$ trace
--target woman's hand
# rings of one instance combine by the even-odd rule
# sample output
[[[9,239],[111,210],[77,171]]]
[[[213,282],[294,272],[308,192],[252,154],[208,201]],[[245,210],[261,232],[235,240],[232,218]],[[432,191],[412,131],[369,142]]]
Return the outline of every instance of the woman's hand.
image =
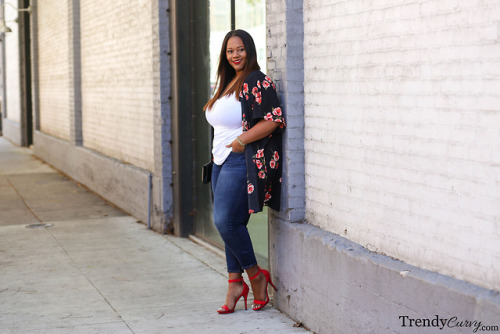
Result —
[[[225,146],[228,148],[232,148],[232,151],[235,152],[241,153],[244,152],[245,146],[240,144],[236,138],[231,144]]]
[[[225,146],[229,149],[231,147],[233,151],[242,153],[245,149],[245,145],[253,142],[268,136],[275,131],[279,124],[275,122],[266,120],[260,120],[257,124],[250,129],[248,131],[244,132],[230,144]],[[240,144],[238,138],[244,144],[244,145]]]

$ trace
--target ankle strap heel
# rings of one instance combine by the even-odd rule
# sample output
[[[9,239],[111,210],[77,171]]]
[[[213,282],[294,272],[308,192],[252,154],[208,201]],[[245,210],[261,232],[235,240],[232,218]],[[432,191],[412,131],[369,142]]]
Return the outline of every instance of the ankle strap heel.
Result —
[[[248,279],[252,280],[256,279],[259,275],[261,272],[264,276],[266,281],[266,300],[264,301],[254,299],[254,303],[253,307],[252,307],[254,311],[257,311],[265,307],[269,302],[270,301],[267,290],[267,284],[270,283],[273,288],[277,291],[277,289],[273,283],[270,274],[267,270],[259,268],[258,272],[253,276]]]
[[[236,305],[241,297],[245,298],[244,299],[245,305],[245,311],[247,308],[247,299],[249,291],[249,287],[242,278],[238,279],[232,279],[228,280],[228,283],[233,283],[242,282],[243,288],[243,290],[236,300],[234,305],[232,309],[231,309],[226,305],[221,306],[217,311],[220,314],[226,314],[233,313],[235,309]]]

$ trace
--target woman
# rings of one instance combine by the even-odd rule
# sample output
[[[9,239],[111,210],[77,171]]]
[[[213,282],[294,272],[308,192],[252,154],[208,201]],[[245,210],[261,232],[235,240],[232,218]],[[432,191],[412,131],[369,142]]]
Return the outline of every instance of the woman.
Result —
[[[274,84],[271,79],[261,72],[257,60],[255,45],[251,36],[243,30],[234,30],[226,35],[221,50],[217,75],[217,90],[205,107],[207,121],[214,127],[212,185],[214,197],[214,222],[225,244],[225,248],[229,282],[225,305],[218,309],[219,314],[233,313],[238,300],[243,296],[247,308],[248,285],[243,281],[242,272],[247,271],[254,296],[253,310],[261,310],[269,301],[267,289],[268,282],[276,289],[271,280],[269,272],[258,267],[248,231],[246,227],[251,213],[262,211],[263,204],[279,211],[281,180],[281,133],[285,126],[283,113],[279,106]]]

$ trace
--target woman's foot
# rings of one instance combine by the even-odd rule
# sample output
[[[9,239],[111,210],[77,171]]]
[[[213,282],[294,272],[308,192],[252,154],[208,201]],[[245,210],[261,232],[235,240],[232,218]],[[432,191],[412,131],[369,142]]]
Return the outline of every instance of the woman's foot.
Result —
[[[225,305],[230,309],[234,308],[238,298],[241,296],[244,289],[244,287],[241,281],[237,282],[229,283],[226,299]]]
[[[270,274],[267,270],[261,269],[257,266],[252,267],[247,270],[252,288],[254,296],[254,302],[252,307],[255,311],[259,310],[263,308],[268,304],[270,299],[268,295],[267,288],[268,282],[276,291],[276,288],[271,279]]]
[[[254,300],[264,301],[266,300],[268,295],[267,292],[267,282],[265,276],[261,273],[263,272],[259,272],[257,276],[251,280],[250,281],[254,298]],[[254,303],[252,306],[253,309],[258,306]]]
[[[245,304],[245,309],[247,309],[247,298],[249,290],[248,285],[244,281],[240,274],[234,274],[230,273],[228,283],[229,283],[228,290],[226,298],[226,303],[218,309],[217,313],[222,314],[233,313],[235,308],[236,304],[239,300],[243,296]],[[234,278],[238,276],[240,278]]]

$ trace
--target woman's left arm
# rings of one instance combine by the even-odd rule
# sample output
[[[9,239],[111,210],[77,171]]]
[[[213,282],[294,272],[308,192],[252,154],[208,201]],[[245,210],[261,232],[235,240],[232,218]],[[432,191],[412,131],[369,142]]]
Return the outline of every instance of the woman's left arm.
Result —
[[[244,132],[238,137],[241,142],[245,145],[266,137],[270,135],[280,124],[276,122],[262,119],[250,129]],[[243,152],[246,146],[241,145],[236,138],[232,143],[225,147],[231,147],[233,151],[238,152]]]

